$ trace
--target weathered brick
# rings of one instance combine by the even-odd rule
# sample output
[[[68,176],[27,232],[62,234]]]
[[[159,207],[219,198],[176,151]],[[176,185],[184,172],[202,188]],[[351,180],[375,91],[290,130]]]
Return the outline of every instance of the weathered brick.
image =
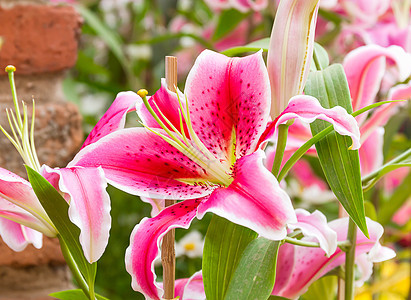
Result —
[[[11,64],[15,65],[19,71],[19,74],[34,74],[57,71],[73,67],[77,58],[78,36],[80,32],[81,19],[73,7],[69,6],[43,5],[17,5],[10,7],[4,5],[0,5],[0,35],[3,39],[3,45],[0,51],[0,69],[4,69],[6,65]],[[0,75],[5,75],[1,71]]]
[[[64,167],[74,156],[79,149],[83,141],[82,119],[77,107],[73,103],[67,102],[57,102],[53,103],[36,104],[36,114],[35,133],[34,137],[37,153],[41,164],[44,163],[52,167]],[[2,133],[0,139],[1,150],[0,157],[0,166],[25,177],[25,171],[22,160],[15,149]],[[7,126],[4,111],[6,107],[12,107],[12,103],[6,104],[0,104],[0,124],[6,128]]]

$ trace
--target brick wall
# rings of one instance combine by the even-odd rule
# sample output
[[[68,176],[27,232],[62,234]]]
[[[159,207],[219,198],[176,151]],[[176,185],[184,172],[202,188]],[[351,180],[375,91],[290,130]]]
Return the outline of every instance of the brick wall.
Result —
[[[5,108],[13,106],[7,75],[3,70],[8,63],[17,67],[15,75],[18,99],[30,104],[33,97],[36,102],[36,118],[35,141],[40,161],[53,167],[63,167],[69,162],[81,145],[83,139],[80,114],[76,106],[65,100],[62,91],[62,81],[65,71],[76,63],[78,39],[80,33],[81,19],[71,6],[50,5],[44,0],[0,0],[0,36],[3,42],[0,52],[0,124],[7,128]],[[50,299],[46,296],[51,292],[70,288],[71,284],[70,276],[59,248],[57,239],[44,238],[44,247],[38,250],[31,246],[19,253],[12,252],[0,239],[0,300],[31,300]],[[3,135],[0,135],[0,167],[8,169],[25,177],[23,163],[17,152]]]

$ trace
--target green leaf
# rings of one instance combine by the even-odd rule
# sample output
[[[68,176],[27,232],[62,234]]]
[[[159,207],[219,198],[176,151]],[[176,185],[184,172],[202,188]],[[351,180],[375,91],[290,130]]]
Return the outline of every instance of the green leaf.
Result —
[[[339,201],[353,220],[364,234],[368,236],[365,218],[365,213],[358,150],[348,150],[352,143],[351,137],[342,136],[335,132],[332,132],[315,144],[321,165],[328,183]],[[346,109],[348,113],[352,113],[352,107],[349,89],[345,74],[342,65],[338,64],[334,64],[323,70],[310,73],[305,88],[305,94],[316,97],[324,108],[331,108],[338,105]],[[317,120],[311,124],[311,129],[313,136],[329,126],[329,123],[321,120]]]
[[[301,299],[304,300],[321,299],[322,300],[334,300],[337,288],[338,279],[337,276],[326,276],[319,279],[312,284],[310,286],[307,292],[301,296]]]
[[[269,47],[270,38],[264,38],[250,43],[244,46],[240,46],[227,49],[221,52],[223,54],[230,57],[238,55],[243,53],[250,52],[255,52],[260,50],[261,49],[265,52],[267,52]]]
[[[79,289],[75,289],[77,290],[69,290],[58,292],[53,293],[49,294],[49,296],[62,300],[88,300],[88,297],[84,295],[83,291]],[[109,300],[109,299],[100,295],[96,294],[96,296],[97,300]]]
[[[85,7],[81,5],[76,5],[75,7],[87,23],[107,45],[113,53],[123,66],[126,66],[126,58],[122,49],[122,45],[123,43],[119,35],[114,31],[108,28],[92,11]]]
[[[232,31],[247,15],[247,14],[242,13],[239,11],[234,9],[230,9],[228,10],[224,10],[220,15],[218,21],[218,23],[213,36],[213,41],[217,41]]]
[[[290,299],[278,296],[274,296],[272,295],[267,299],[270,300],[290,300]]]
[[[324,69],[328,67],[329,65],[329,58],[328,54],[324,48],[319,44],[318,43],[314,43],[313,60],[312,60],[310,68],[313,72],[317,70],[316,66],[316,62],[319,65],[320,69]]]
[[[203,279],[206,296],[208,300],[219,300],[224,299],[225,294],[231,279],[243,253],[249,243],[258,236],[255,232],[245,227],[237,225],[221,217],[214,215],[210,223],[205,239],[203,254]]]
[[[405,202],[411,194],[411,171],[404,180],[396,189],[389,199],[381,205],[378,211],[377,216],[378,222],[383,226],[387,224],[395,213]]]
[[[42,176],[37,172],[28,166],[26,166],[28,177],[31,184],[36,195],[47,214],[53,223],[70,252],[79,269],[89,283],[94,281],[96,271],[97,263],[90,264],[84,256],[82,248],[79,242],[80,229],[69,220],[68,213],[69,205],[55,188]]]
[[[276,270],[277,256],[280,244],[280,241],[273,241],[261,237],[252,241],[247,247],[244,252],[232,278],[226,293],[225,300],[248,299],[267,299],[273,290],[276,276]]]

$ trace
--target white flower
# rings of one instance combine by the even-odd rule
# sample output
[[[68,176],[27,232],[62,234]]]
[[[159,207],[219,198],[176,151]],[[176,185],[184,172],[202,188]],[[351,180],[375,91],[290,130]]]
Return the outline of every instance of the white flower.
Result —
[[[202,257],[204,242],[204,241],[200,232],[196,231],[192,231],[186,235],[176,243],[176,256],[180,256],[185,255],[191,258],[200,257]]]

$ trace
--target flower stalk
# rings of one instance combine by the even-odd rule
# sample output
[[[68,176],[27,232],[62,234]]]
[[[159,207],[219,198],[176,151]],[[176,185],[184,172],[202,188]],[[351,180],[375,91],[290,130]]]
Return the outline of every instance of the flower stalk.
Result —
[[[347,236],[347,240],[351,242],[346,253],[345,268],[345,300],[350,300],[354,299],[354,284],[355,276],[354,278],[355,262],[356,239],[357,233],[357,227],[353,220],[349,217],[349,223]]]

